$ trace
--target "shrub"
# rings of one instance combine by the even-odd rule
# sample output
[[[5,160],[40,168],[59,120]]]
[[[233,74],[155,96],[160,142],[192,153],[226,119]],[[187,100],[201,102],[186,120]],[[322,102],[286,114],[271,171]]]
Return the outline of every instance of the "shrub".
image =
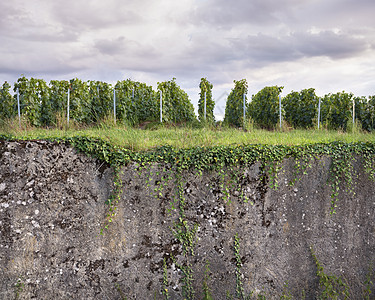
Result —
[[[162,97],[163,109],[162,113],[163,121],[166,122],[179,123],[192,122],[196,119],[193,105],[190,100],[186,92],[181,89],[176,83],[174,77],[171,81],[158,82],[158,90],[162,92]],[[160,114],[160,107],[158,112]]]
[[[243,79],[238,81],[234,80],[235,86],[231,91],[227,99],[225,110],[224,124],[229,125],[236,126],[238,127],[243,126],[244,121],[243,118],[243,107],[244,103],[243,97],[247,94],[248,89],[248,85],[246,79]],[[245,108],[246,106],[247,97],[245,96]]]
[[[315,89],[311,88],[309,89],[305,89],[300,92],[293,91],[283,98],[282,105],[285,113],[284,117],[287,122],[295,128],[308,128],[313,127],[315,119],[317,115],[317,108],[318,98],[315,93]]]
[[[336,130],[339,129],[346,130],[348,121],[352,118],[352,102],[353,94],[349,94],[344,92],[339,92],[335,94],[328,94],[323,97],[321,104],[321,121],[327,128]]]
[[[201,78],[201,81],[199,86],[200,88],[200,96],[198,104],[198,114],[199,120],[200,122],[204,122],[208,124],[213,124],[215,123],[214,110],[215,103],[212,98],[212,91],[213,85],[205,78]],[[206,95],[206,117],[205,119],[204,113],[205,93]]]
[[[279,95],[284,87],[272,86],[270,87],[265,87],[254,96],[248,106],[248,116],[252,118],[256,125],[262,128],[271,129],[275,127],[279,120]]]
[[[17,110],[16,106],[16,102],[14,98],[10,93],[11,85],[7,82],[5,81],[0,89],[0,120],[9,119],[15,116]]]

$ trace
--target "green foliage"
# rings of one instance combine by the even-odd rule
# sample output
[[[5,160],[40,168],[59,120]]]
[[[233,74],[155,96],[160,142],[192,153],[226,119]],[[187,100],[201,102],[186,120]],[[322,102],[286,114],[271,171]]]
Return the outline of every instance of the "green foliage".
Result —
[[[50,88],[50,100],[53,113],[55,114],[57,113],[66,114],[67,110],[67,95],[70,84],[69,81],[63,80],[60,81],[56,80],[51,80],[49,84]]]
[[[221,146],[208,148],[199,147],[188,149],[177,149],[167,146],[161,147],[143,152],[134,152],[111,144],[102,140],[85,137],[75,137],[64,139],[57,139],[56,142],[67,142],[71,144],[77,149],[108,163],[115,167],[115,197],[108,200],[111,214],[115,212],[115,205],[119,198],[119,191],[123,190],[119,171],[120,167],[131,162],[138,163],[142,166],[154,163],[161,163],[165,166],[170,166],[176,178],[177,196],[179,207],[179,217],[173,229],[175,236],[183,246],[185,256],[190,253],[194,255],[193,249],[195,244],[196,224],[192,230],[184,213],[186,204],[183,195],[184,191],[181,176],[183,170],[194,170],[198,172],[228,169],[228,173],[235,172],[234,166],[242,167],[251,165],[255,162],[260,162],[262,171],[268,168],[273,172],[272,163],[277,163],[287,158],[293,158],[297,160],[307,157],[300,166],[304,174],[305,169],[304,165],[310,163],[310,159],[325,156],[332,158],[332,164],[330,170],[330,177],[337,187],[340,182],[345,182],[350,186],[346,190],[350,192],[353,183],[351,162],[354,156],[363,155],[364,169],[372,178],[374,174],[375,154],[375,143],[346,143],[338,142],[326,144],[316,144],[297,146],[246,145],[225,147]],[[317,273],[322,291],[321,296],[325,299],[337,299],[341,296],[348,297],[348,287],[341,278],[325,274],[323,268],[319,263],[312,248],[311,250],[318,269]],[[240,243],[237,233],[234,238],[234,248],[236,283],[236,290],[235,297],[248,300],[251,295],[245,298],[242,280],[242,262],[240,254]],[[192,286],[193,276],[191,266],[188,262],[185,266],[178,266],[183,274],[183,295],[189,299],[194,299],[194,291]],[[373,272],[366,278],[364,296],[370,296],[373,277]],[[210,292],[207,282],[209,277],[205,275],[205,279],[203,283],[205,294],[209,300]],[[289,299],[290,295],[285,284],[282,299]],[[164,272],[163,281],[167,283],[166,267],[164,264]],[[258,293],[258,299],[263,299],[267,296]],[[11,137],[0,136],[1,139],[11,139]],[[333,193],[337,190],[333,187]],[[239,174],[235,174],[234,179]],[[232,296],[228,292],[228,297]]]
[[[104,229],[108,229],[109,225],[113,220],[117,212],[117,206],[123,192],[123,183],[121,177],[120,168],[119,164],[115,166],[114,175],[114,188],[109,198],[106,202],[108,206],[108,211],[104,226],[104,228],[101,228],[100,233],[102,236]]]
[[[18,89],[19,93],[21,112],[22,115],[26,116],[31,125],[36,126],[41,126],[41,105],[39,97],[38,83],[38,79],[31,78],[30,80],[24,76],[19,78],[15,84],[14,89],[15,93]],[[14,96],[17,97],[17,95]]]
[[[208,148],[177,149],[167,146],[160,147],[147,152],[135,152],[109,144],[100,140],[80,137],[66,139],[78,149],[88,154],[114,165],[123,165],[132,161],[143,164],[156,162],[164,163],[173,167],[177,180],[183,170],[209,171],[232,170],[231,166],[246,166],[258,161],[262,164],[262,169],[268,172],[269,184],[277,188],[277,174],[280,170],[280,163],[284,159],[291,157],[298,160],[302,157],[308,157],[301,167],[304,174],[309,158],[327,156],[332,158],[332,163],[330,168],[329,183],[332,189],[331,213],[334,213],[337,206],[340,185],[345,182],[347,186],[346,192],[353,193],[353,169],[351,161],[355,155],[364,155],[364,169],[370,177],[374,178],[375,152],[375,143],[351,143],[335,142],[327,144],[321,143],[301,146],[265,145],[219,146]],[[177,198],[179,202],[179,218],[174,227],[176,238],[181,241],[187,251],[192,251],[195,239],[196,225],[192,228],[185,219],[184,210],[186,204],[182,191],[182,181],[177,183]]]
[[[201,81],[199,86],[200,88],[200,96],[198,104],[198,114],[199,120],[200,122],[204,122],[208,124],[214,124],[215,120],[214,113],[214,109],[215,103],[212,97],[212,91],[213,85],[205,78],[201,78]],[[204,113],[204,109],[205,97],[206,95],[206,117],[205,119]]]
[[[224,124],[232,126],[240,127],[244,125],[243,114],[243,108],[244,104],[243,97],[247,94],[248,90],[248,85],[246,79],[243,79],[238,81],[234,80],[235,86],[231,91],[231,92],[228,96],[225,109]],[[245,96],[245,108],[247,101],[247,96]]]
[[[158,90],[162,92],[162,96],[163,110],[162,112],[163,122],[172,123],[183,123],[195,121],[196,119],[193,105],[190,101],[186,92],[181,89],[176,83],[175,79],[174,77],[171,81],[158,82]],[[160,107],[158,112],[160,114]],[[157,95],[160,97],[160,94]]]
[[[51,120],[52,110],[49,99],[50,99],[50,90],[48,86],[44,80],[40,79],[30,78],[30,80],[23,76],[16,81],[14,88],[14,92],[19,91],[21,114],[27,118],[31,125],[36,126],[49,125]],[[17,95],[14,95],[16,104],[16,99]]]
[[[300,92],[293,91],[286,96],[282,101],[282,105],[285,113],[284,118],[287,122],[295,128],[310,128],[314,126],[314,119],[316,118],[317,112],[318,99],[313,88],[305,89]]]
[[[125,121],[125,120],[131,124],[137,124],[146,121],[156,121],[159,113],[159,105],[158,107],[159,100],[155,91],[153,91],[151,86],[147,86],[145,83],[137,82],[128,79],[123,81],[118,81],[115,86],[116,92],[116,118]]]
[[[108,116],[111,111],[113,111],[113,89],[109,83],[98,81],[88,81],[89,89],[89,94],[91,106],[91,113],[93,122],[98,122],[104,119],[104,117]]]
[[[37,85],[38,95],[40,103],[40,124],[43,126],[47,126],[51,125],[53,118],[54,113],[52,108],[52,104],[50,100],[50,89],[49,87],[44,80],[37,79]]]
[[[87,83],[82,81],[77,78],[70,80],[70,118],[80,123],[87,123],[85,124],[91,123],[92,120],[91,101],[89,93],[89,87]]]
[[[191,300],[195,299],[195,291],[193,285],[194,279],[193,274],[192,265],[187,261],[185,265],[182,265],[177,262],[173,257],[172,259],[173,261],[177,267],[181,270],[182,274],[182,280],[181,278],[182,284],[182,296],[184,300]]]
[[[342,278],[334,275],[327,275],[324,271],[324,269],[319,262],[315,253],[312,247],[310,247],[311,253],[317,267],[317,275],[319,279],[319,285],[321,290],[321,294],[319,299],[330,299],[334,300],[339,299],[349,299],[349,289],[348,285],[344,282]]]
[[[206,262],[205,265],[205,269],[203,283],[203,300],[213,300],[212,293],[212,292],[209,286],[210,274],[211,271],[209,267],[209,262]]]
[[[236,297],[239,299],[244,299],[244,291],[242,279],[242,273],[241,269],[242,267],[242,263],[240,253],[240,245],[238,235],[237,233],[234,237],[234,253],[236,264],[236,272],[235,270],[236,276]]]
[[[179,208],[179,216],[178,221],[174,223],[174,225],[171,229],[174,236],[181,244],[183,247],[184,254],[189,254],[194,255],[194,248],[196,240],[196,234],[198,227],[197,223],[193,225],[193,228],[189,225],[185,215],[185,208],[186,204],[185,199],[183,193],[183,184],[181,178],[180,171],[177,169],[175,174],[176,180],[176,184],[177,188],[176,190]]]
[[[163,259],[163,275],[162,292],[161,290],[163,297],[164,295],[164,299],[167,300],[170,298],[168,288],[169,284],[168,277],[166,261],[167,260]]]
[[[9,119],[16,115],[17,109],[16,107],[17,103],[15,99],[10,93],[11,86],[8,82],[4,82],[1,88],[0,89],[0,120]]]
[[[22,276],[20,276],[17,281],[14,287],[15,299],[16,300],[21,299],[20,296],[23,291],[24,287],[24,280]]]
[[[337,129],[346,130],[348,122],[352,117],[352,102],[353,94],[349,94],[344,92],[339,92],[335,94],[328,94],[323,97],[321,104],[321,121],[328,129],[332,129],[337,130]]]
[[[374,287],[375,279],[375,270],[373,264],[373,262],[371,262],[369,268],[369,270],[366,275],[366,279],[364,283],[363,298],[363,299],[370,300],[370,296],[372,292],[370,288]]]
[[[183,274],[182,283],[183,281],[182,289],[182,293],[183,297],[186,297],[184,299],[192,300],[195,299],[194,294],[195,296],[195,292],[193,286],[193,280],[194,282],[192,267],[191,269],[192,266],[188,261],[185,266],[180,266],[180,268]]]
[[[293,299],[290,291],[289,290],[288,286],[288,282],[285,282],[283,286],[283,290],[281,296],[280,295],[280,300],[289,300]]]
[[[272,86],[270,87],[265,87],[254,96],[248,106],[248,116],[252,118],[256,125],[262,128],[268,129],[272,129],[276,126],[279,121],[279,95],[284,87]]]
[[[361,125],[361,129],[368,131],[373,131],[375,128],[375,96],[369,96],[368,98],[364,97],[356,97],[354,98],[355,104],[355,116],[356,120],[358,120]]]
[[[121,300],[127,300],[127,298],[121,288],[119,284],[116,282],[115,285],[116,290],[118,291],[121,297]]]
[[[67,115],[67,92],[70,87],[70,118],[80,124],[89,124],[103,120],[113,112],[113,88],[110,84],[99,81],[92,81],[84,82],[76,78],[69,81],[63,80],[53,80],[47,85],[43,80],[21,76],[14,85],[14,93],[19,87],[21,107],[21,113],[31,125],[36,127],[57,125],[59,120]],[[246,104],[247,100],[245,95],[246,120],[243,120],[243,95],[247,93],[248,87],[247,80],[243,79],[238,81],[234,80],[235,85],[227,99],[224,122],[225,125],[248,128],[255,124],[261,128],[274,129],[279,119],[279,105],[278,96],[283,88],[276,86],[266,87],[254,95],[251,103]],[[355,97],[351,94],[343,92],[324,96],[321,105],[321,124],[329,129],[344,130],[355,128],[371,131],[375,129],[375,96],[363,97]],[[145,122],[158,122],[160,114],[160,92],[156,92],[144,83],[133,81],[128,79],[116,82],[116,119],[127,124],[135,125]],[[176,83],[176,78],[171,80],[158,83],[158,88],[163,94],[163,122],[178,124],[185,123],[199,126],[194,113],[194,108],[187,95]],[[285,113],[284,119],[295,128],[312,128],[316,121],[318,100],[313,88],[292,92],[283,99],[283,109]],[[215,123],[213,111],[215,103],[212,98],[212,91],[213,85],[205,78],[201,78],[200,87],[200,98],[198,104],[199,121],[204,122],[204,96],[206,92],[206,123],[211,125]],[[0,89],[0,118],[7,119],[17,115],[17,98],[9,94],[10,86],[6,81]],[[353,99],[355,103],[355,115],[356,123],[351,127]]]

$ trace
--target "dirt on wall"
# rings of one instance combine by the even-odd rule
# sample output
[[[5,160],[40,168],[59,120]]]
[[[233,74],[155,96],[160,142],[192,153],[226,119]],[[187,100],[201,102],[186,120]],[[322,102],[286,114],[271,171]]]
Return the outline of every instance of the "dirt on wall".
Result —
[[[312,166],[292,187],[289,183],[294,177],[294,161],[286,159],[278,178],[279,187],[275,190],[270,188],[269,179],[258,163],[238,171],[241,175],[235,184],[215,173],[186,172],[181,175],[181,190],[186,203],[182,217],[179,207],[178,185],[174,173],[170,174],[168,166],[157,164],[141,169],[135,163],[121,168],[122,192],[113,222],[105,223],[108,207],[105,203],[113,189],[114,171],[108,165],[78,153],[68,145],[42,141],[0,141],[0,299],[165,299],[166,292],[171,299],[204,298],[205,286],[209,289],[213,299],[240,298],[252,293],[255,300],[258,295],[266,295],[266,299],[279,299],[282,294],[290,294],[296,299],[315,299],[320,291],[316,264],[311,253],[312,246],[325,273],[340,276],[349,287],[350,299],[362,299],[366,291],[366,280],[375,264],[375,185],[363,171],[362,161],[359,157],[354,163],[356,178],[353,192],[340,192],[336,214],[330,215],[331,189],[327,183],[329,173],[330,159],[326,157],[313,161]],[[107,223],[108,227],[101,236],[100,231]],[[191,232],[191,244],[186,238]]]

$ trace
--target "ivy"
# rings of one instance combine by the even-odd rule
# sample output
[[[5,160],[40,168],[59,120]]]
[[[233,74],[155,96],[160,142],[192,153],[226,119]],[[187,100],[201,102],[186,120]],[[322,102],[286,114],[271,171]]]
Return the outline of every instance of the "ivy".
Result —
[[[324,272],[324,268],[320,263],[314,251],[313,247],[310,247],[311,253],[317,267],[317,275],[319,279],[319,284],[321,291],[321,297],[318,299],[349,299],[349,289],[348,285],[344,282],[342,278],[334,275],[329,275]]]
[[[180,243],[183,247],[184,254],[187,255],[189,254],[194,255],[194,248],[196,240],[196,233],[198,228],[198,224],[194,224],[192,228],[188,223],[185,213],[186,201],[183,190],[183,183],[181,178],[181,174],[176,174],[176,195],[178,203],[179,212],[179,216],[177,222],[176,221],[171,229],[174,236]]]
[[[236,172],[234,166],[239,167],[249,166],[258,161],[261,165],[268,179],[269,187],[278,189],[278,176],[282,170],[282,161],[287,158],[293,158],[295,162],[295,178],[290,181],[291,186],[306,173],[308,168],[312,166],[311,161],[324,156],[331,158],[330,169],[328,183],[331,187],[331,213],[335,213],[339,196],[339,192],[343,182],[347,183],[344,191],[354,196],[354,181],[355,175],[353,165],[355,159],[362,155],[364,168],[370,178],[375,179],[374,163],[375,144],[366,142],[350,143],[337,142],[312,144],[299,146],[271,145],[260,145],[218,146],[209,148],[199,147],[188,149],[176,149],[169,146],[160,147],[151,151],[137,152],[114,146],[101,140],[83,137],[65,139],[78,149],[112,165],[125,165],[132,161],[144,165],[150,163],[161,163],[172,167],[171,171],[175,174],[180,174],[184,170],[201,172],[206,171],[216,171],[219,177],[219,184],[226,200],[225,195],[229,196],[228,182],[234,186],[240,177]],[[163,188],[171,177],[171,173],[162,179],[155,192],[160,195]],[[184,210],[185,202],[178,197],[180,208]],[[181,231],[186,225],[182,220],[178,227]],[[180,182],[177,186],[181,189]]]
[[[122,167],[132,163],[139,164],[138,172],[156,163],[163,168],[155,171],[150,169],[149,177],[156,176],[160,181],[154,191],[156,197],[160,197],[163,189],[174,175],[175,179],[174,183],[176,194],[171,204],[172,209],[178,209],[178,216],[171,228],[172,233],[182,246],[185,256],[193,255],[198,227],[187,219],[185,211],[187,205],[184,193],[184,186],[183,173],[195,171],[199,174],[215,171],[221,179],[220,187],[224,194],[230,195],[229,187],[234,187],[241,191],[241,187],[236,186],[243,175],[238,171],[248,167],[255,163],[259,162],[270,187],[277,188],[278,173],[282,172],[283,161],[288,158],[294,159],[295,163],[294,176],[299,177],[307,173],[307,169],[312,166],[312,161],[324,157],[330,159],[329,176],[328,183],[331,187],[331,213],[335,213],[341,195],[340,190],[346,182],[345,192],[354,195],[354,180],[356,176],[353,165],[361,160],[364,169],[371,179],[375,180],[375,143],[364,142],[352,143],[337,142],[312,144],[295,146],[253,144],[255,145],[219,146],[207,148],[203,147],[197,147],[189,149],[178,149],[168,146],[159,147],[148,151],[136,152],[113,145],[103,140],[86,137],[72,137],[61,139],[50,139],[57,143],[66,143],[74,146],[77,150],[111,165],[114,170],[114,187],[111,197],[107,200],[108,212],[104,228],[107,228],[115,215],[123,188],[121,177]],[[315,252],[311,249],[317,268],[323,296],[346,297],[348,286],[339,278],[325,274],[323,269],[316,257]],[[236,265],[236,297],[244,299],[244,293],[241,281],[241,258],[239,253],[240,247],[237,234],[234,238],[234,250]],[[186,298],[194,299],[194,292],[192,288],[193,276],[191,265],[187,262],[186,266],[179,266],[183,274],[183,293]],[[167,289],[167,275],[164,279],[164,297],[168,298]],[[16,140],[11,136],[0,135],[0,140]],[[366,281],[369,287],[372,279]],[[204,292],[209,295],[209,288]],[[285,291],[284,298],[289,295]]]
[[[239,299],[244,299],[244,291],[242,279],[243,275],[241,270],[242,266],[242,263],[240,253],[240,244],[238,236],[238,234],[237,233],[234,237],[234,252],[236,269],[235,274],[236,272],[236,297]]]

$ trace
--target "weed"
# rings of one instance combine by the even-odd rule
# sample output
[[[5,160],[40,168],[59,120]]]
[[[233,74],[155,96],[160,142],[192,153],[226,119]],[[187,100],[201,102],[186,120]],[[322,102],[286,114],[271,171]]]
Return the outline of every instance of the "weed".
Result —
[[[209,266],[209,262],[206,262],[205,267],[204,277],[203,282],[203,292],[204,296],[203,299],[206,300],[213,300],[212,293],[211,295],[211,290],[208,284],[208,282],[210,279],[210,271],[211,273]]]
[[[116,281],[115,286],[120,295],[121,299],[122,300],[127,300],[127,298],[124,294],[119,284],[118,284]]]
[[[317,275],[319,279],[319,283],[321,291],[320,299],[334,299],[332,300],[341,299],[349,299],[349,288],[347,284],[343,282],[343,279],[334,275],[328,275],[325,273],[323,268],[319,262],[315,253],[312,246],[310,247],[311,253],[317,267]]]
[[[15,295],[15,300],[21,299],[20,298],[20,296],[23,290],[24,286],[24,281],[22,277],[23,276],[20,276],[15,284],[15,291],[14,289]]]
[[[167,269],[166,261],[167,260],[163,259],[163,274],[162,291],[161,290],[162,294],[163,295],[165,300],[169,299],[170,298],[168,289],[169,285]]]

